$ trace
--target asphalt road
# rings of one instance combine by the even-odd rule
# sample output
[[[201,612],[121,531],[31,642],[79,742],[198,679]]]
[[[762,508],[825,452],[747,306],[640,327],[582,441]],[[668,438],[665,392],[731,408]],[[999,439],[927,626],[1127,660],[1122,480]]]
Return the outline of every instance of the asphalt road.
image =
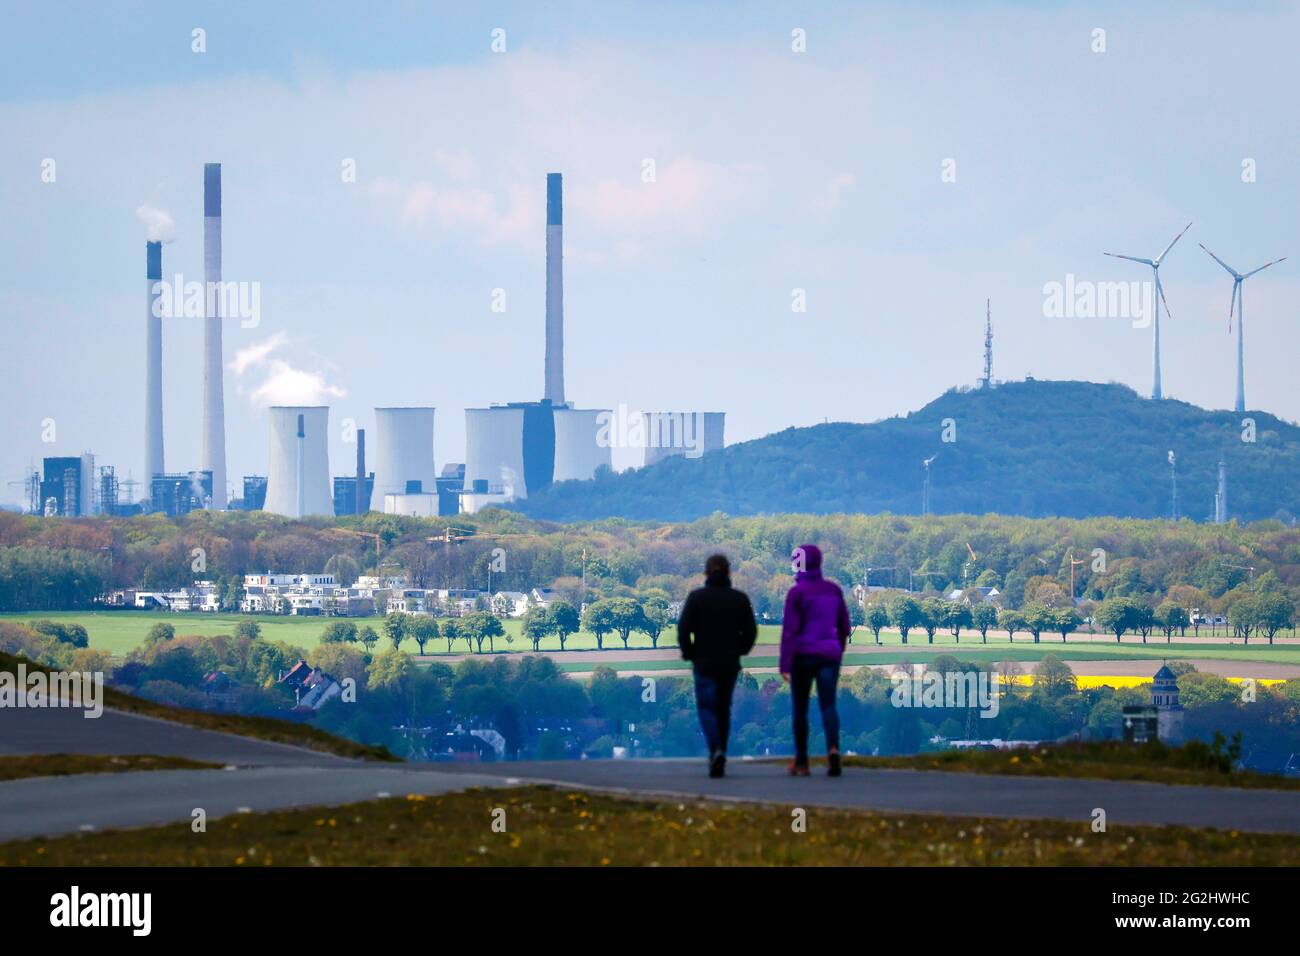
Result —
[[[336,766],[356,763],[349,759],[292,746],[190,727],[139,715],[105,709],[100,717],[89,719],[77,708],[5,709],[0,709],[0,755],[65,753],[108,755],[141,754],[160,756],[179,756],[222,764],[296,766]]]
[[[157,771],[42,778],[0,783],[0,840],[96,829],[188,821],[194,808],[202,807],[211,819],[247,808],[254,811],[342,803],[375,798],[378,794],[441,793],[473,787],[541,783],[635,795],[768,802],[795,806],[1089,821],[1095,808],[1104,808],[1111,824],[1175,824],[1231,830],[1300,833],[1300,791],[1268,791],[1091,780],[1022,777],[895,770],[847,770],[841,779],[788,777],[780,763],[733,760],[724,780],[707,779],[702,760],[627,760],[391,765],[363,762],[112,711],[93,721],[70,709],[20,710],[0,710],[0,754],[62,753],[177,755],[229,765],[234,769],[202,771]]]
[[[720,780],[708,779],[702,760],[596,760],[477,765],[472,772],[520,780],[639,795],[769,802],[789,805],[1016,818],[1047,818],[1090,821],[1095,807],[1106,810],[1108,824],[1173,824],[1229,830],[1300,833],[1300,791],[1269,791],[1219,787],[1194,787],[1132,782],[947,773],[927,771],[846,769],[843,778],[833,779],[820,772],[806,778],[789,778],[783,764],[735,760],[728,765],[728,776]],[[467,767],[445,767],[445,774],[468,773]]]
[[[0,842],[30,837],[66,834],[91,829],[135,827],[192,820],[195,808],[202,808],[209,820],[246,810],[254,812],[308,806],[329,806],[373,799],[381,795],[436,794],[478,786],[503,786],[501,776],[444,773],[396,768],[388,765],[265,767],[225,770],[142,771],[24,779],[0,783]]]

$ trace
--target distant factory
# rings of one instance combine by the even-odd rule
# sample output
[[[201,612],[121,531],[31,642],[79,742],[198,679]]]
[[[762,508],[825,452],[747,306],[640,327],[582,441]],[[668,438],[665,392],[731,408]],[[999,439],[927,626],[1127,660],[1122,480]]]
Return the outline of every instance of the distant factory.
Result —
[[[328,454],[329,408],[325,406],[272,406],[265,414],[269,439],[267,474],[243,476],[242,496],[228,502],[225,437],[223,328],[229,291],[222,277],[222,184],[220,163],[206,163],[203,179],[204,334],[201,372],[200,467],[190,471],[167,471],[163,435],[163,318],[168,315],[161,240],[151,237],[146,241],[145,392],[143,429],[145,492],[135,501],[133,480],[119,483],[111,465],[96,470],[93,455],[45,458],[43,475],[31,470],[25,482],[29,511],[52,516],[153,512],[176,516],[200,509],[262,510],[291,518],[380,512],[412,516],[455,515],[523,499],[557,482],[593,479],[599,470],[613,468],[613,447],[644,447],[644,456],[632,465],[651,465],[674,454],[694,457],[723,447],[725,418],[722,412],[635,412],[637,437],[629,441],[626,427],[612,427],[629,417],[607,408],[578,408],[566,400],[564,369],[563,186],[560,173],[547,174],[546,214],[545,339],[542,398],[465,409],[466,459],[436,468],[434,452],[435,408],[431,406],[375,407],[372,471],[367,471],[366,430],[357,429],[355,472],[331,477]]]

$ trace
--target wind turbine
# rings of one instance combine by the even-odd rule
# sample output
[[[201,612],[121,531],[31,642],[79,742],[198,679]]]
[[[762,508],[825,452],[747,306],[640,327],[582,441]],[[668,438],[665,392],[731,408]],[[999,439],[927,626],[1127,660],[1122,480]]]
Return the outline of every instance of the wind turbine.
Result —
[[[937,457],[937,453],[923,460],[924,473],[923,490],[923,516],[929,514],[929,496],[930,474],[930,465]]]
[[[1181,236],[1192,226],[1190,221],[1187,226],[1181,231],[1155,259],[1149,259],[1111,253],[1104,253],[1105,255],[1145,264],[1152,268],[1157,295],[1154,305],[1153,338],[1153,373],[1152,398],[1158,400],[1162,398],[1160,355],[1160,302],[1165,302],[1166,312],[1170,311],[1164,296],[1158,270],[1164,258]]]
[[[1244,315],[1242,301],[1242,285],[1244,280],[1276,263],[1283,261],[1288,257],[1283,257],[1269,262],[1245,274],[1240,274],[1202,244],[1198,243],[1202,249],[1224,268],[1235,279],[1230,302],[1229,331],[1231,335],[1233,310],[1235,306],[1238,322],[1236,399],[1235,408],[1236,412],[1245,412],[1244,383]]]

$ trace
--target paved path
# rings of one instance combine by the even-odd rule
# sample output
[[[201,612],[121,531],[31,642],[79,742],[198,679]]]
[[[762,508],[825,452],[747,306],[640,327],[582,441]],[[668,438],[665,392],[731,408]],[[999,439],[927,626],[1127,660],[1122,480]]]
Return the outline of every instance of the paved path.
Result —
[[[423,771],[385,765],[372,764],[342,767],[265,767],[225,770],[169,771],[140,771],[26,779],[0,783],[0,841],[73,833],[90,828],[97,830],[191,821],[194,808],[202,808],[210,821],[246,809],[254,812],[306,806],[329,806],[374,799],[380,795],[437,794],[478,786],[502,786],[504,781],[498,776]]]
[[[1300,834],[1300,791],[1271,791],[1058,778],[1040,778],[898,770],[847,769],[843,778],[833,779],[819,773],[807,778],[790,778],[780,763],[733,760],[723,780],[708,779],[702,760],[592,760],[477,765],[473,771],[517,780],[646,795],[770,802],[790,805],[1019,818],[1048,818],[1089,821],[1095,808],[1104,808],[1111,824],[1179,824],[1188,826]],[[469,768],[447,767],[445,773],[465,773]]]
[[[60,753],[177,756],[217,763],[247,765],[349,765],[357,762],[346,758],[288,745],[190,727],[149,717],[105,709],[100,717],[88,720],[81,710],[73,708],[24,709],[0,708],[0,755]]]
[[[98,720],[86,720],[78,710],[8,710],[0,711],[0,754],[63,753],[178,755],[238,766],[228,770],[127,772],[0,782],[0,840],[94,828],[135,826],[190,820],[193,809],[201,806],[211,819],[248,807],[255,811],[301,806],[337,804],[373,798],[379,794],[440,793],[478,786],[541,783],[640,795],[770,802],[780,804],[978,816],[1089,820],[1095,807],[1104,808],[1111,823],[1169,824],[1300,834],[1300,791],[1267,791],[1122,782],[891,770],[847,770],[844,778],[789,778],[779,763],[733,760],[725,780],[708,780],[701,760],[602,760],[450,765],[368,763],[107,710]]]

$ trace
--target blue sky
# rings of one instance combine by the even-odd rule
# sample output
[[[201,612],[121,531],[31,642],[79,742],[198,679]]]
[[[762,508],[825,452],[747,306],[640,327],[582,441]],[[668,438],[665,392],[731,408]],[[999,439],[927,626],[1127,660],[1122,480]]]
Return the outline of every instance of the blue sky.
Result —
[[[261,283],[261,325],[226,327],[228,466],[233,477],[266,469],[265,402],[317,399],[331,404],[333,471],[344,473],[351,458],[338,426],[347,417],[368,428],[374,405],[436,404],[438,464],[463,459],[463,407],[541,395],[545,173],[565,173],[567,390],[579,406],[727,410],[729,442],[826,419],[868,421],[907,411],[979,375],[985,298],[993,299],[996,377],[1080,378],[1150,388],[1150,334],[1121,319],[1045,319],[1044,283],[1146,279],[1138,267],[1102,257],[1103,250],[1151,257],[1190,219],[1196,223],[1161,270],[1173,317],[1163,322],[1165,394],[1213,408],[1231,405],[1233,344],[1226,331],[1230,281],[1196,245],[1199,240],[1242,270],[1286,254],[1295,257],[1246,284],[1248,405],[1300,419],[1300,394],[1293,386],[1298,265],[1296,4],[877,4],[816,4],[796,14],[775,5],[490,4],[466,13],[444,5],[399,3],[35,4],[0,16],[0,315],[8,358],[0,386],[0,469],[8,482],[42,456],[91,450],[124,473],[142,471],[143,204],[166,212],[176,223],[164,273],[201,277],[202,163],[224,163],[225,278]],[[185,470],[199,461],[200,324],[177,319],[164,330],[167,464]],[[193,28],[206,30],[207,52],[190,52]],[[807,313],[791,312],[792,289],[806,290]],[[41,443],[43,419],[56,419],[57,442]],[[506,53],[490,51],[494,28],[506,30]],[[807,52],[791,51],[793,29],[806,30]],[[342,182],[343,160],[356,160],[357,182]],[[40,181],[45,158],[57,162],[55,183]],[[490,310],[496,288],[506,290],[506,312]],[[1243,160],[1254,160],[1257,181],[1242,182]],[[941,181],[944,160],[955,160],[956,181]],[[1096,28],[1105,29],[1106,52],[1092,52]],[[642,182],[644,160],[655,161],[656,182]]]

